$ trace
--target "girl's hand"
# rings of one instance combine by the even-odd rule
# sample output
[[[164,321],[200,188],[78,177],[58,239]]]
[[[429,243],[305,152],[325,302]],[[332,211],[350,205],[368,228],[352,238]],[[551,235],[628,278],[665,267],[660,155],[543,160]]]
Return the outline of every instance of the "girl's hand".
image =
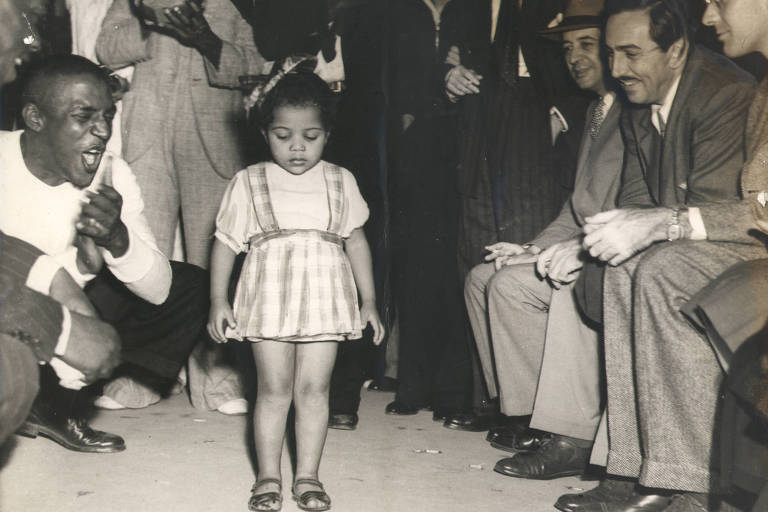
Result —
[[[218,343],[226,343],[225,331],[227,327],[234,329],[236,326],[232,308],[226,300],[213,300],[211,305],[207,327],[208,332],[212,339]]]
[[[377,310],[375,303],[364,303],[360,309],[362,327],[364,328],[366,324],[370,324],[374,331],[373,341],[375,345],[380,345],[384,337],[385,331]]]

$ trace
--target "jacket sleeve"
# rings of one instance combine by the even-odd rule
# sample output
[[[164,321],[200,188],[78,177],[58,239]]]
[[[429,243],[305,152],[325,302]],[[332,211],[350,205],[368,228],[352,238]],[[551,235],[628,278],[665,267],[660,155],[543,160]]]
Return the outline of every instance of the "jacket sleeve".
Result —
[[[572,238],[580,233],[581,229],[574,216],[570,198],[564,204],[558,216],[535,238],[530,242],[540,248],[544,249],[556,243]]]
[[[232,22],[235,26],[233,32],[232,40],[226,40],[222,37],[222,47],[218,67],[205,58],[203,59],[210,86],[228,88],[240,88],[239,78],[241,75],[256,74],[261,74],[264,69],[265,60],[256,48],[252,29],[248,22],[233,8],[231,8]],[[214,13],[212,15],[217,16],[222,14]]]
[[[102,27],[97,39],[95,49],[97,57],[101,63],[113,69],[118,69],[148,59],[150,55],[147,46],[147,37],[137,17],[131,12],[128,0],[114,0],[107,13],[102,23]]]

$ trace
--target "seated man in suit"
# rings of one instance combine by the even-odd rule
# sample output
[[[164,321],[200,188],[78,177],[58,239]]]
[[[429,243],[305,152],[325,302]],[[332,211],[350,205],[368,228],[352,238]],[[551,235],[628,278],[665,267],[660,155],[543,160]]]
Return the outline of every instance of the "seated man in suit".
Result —
[[[584,218],[614,206],[620,180],[623,145],[618,128],[621,106],[606,76],[600,53],[602,0],[577,1],[570,1],[561,24],[544,32],[561,37],[568,69],[578,86],[599,96],[590,106],[580,149],[574,191],[557,218],[532,241],[522,246],[503,242],[489,246],[488,263],[476,266],[466,280],[465,297],[488,388],[496,395],[497,385],[502,411],[505,415],[531,417],[530,425],[540,431],[508,427],[496,428],[490,442],[494,447],[520,453],[498,462],[494,470],[509,476],[540,479],[577,474],[584,470],[601,416],[600,399],[600,371],[597,332],[580,317],[572,296],[572,285],[582,265],[581,228]]]
[[[754,201],[755,185],[765,181],[764,157],[756,150],[766,128],[753,129],[746,150],[751,159],[742,173],[747,108],[755,93],[751,78],[726,59],[692,45],[684,1],[607,0],[606,38],[612,71],[636,107],[625,109],[621,124],[626,150],[619,208],[587,219],[584,243],[592,255],[607,263],[604,277],[603,314],[607,382],[609,443],[607,474],[628,479],[626,486],[612,486],[613,491],[582,494],[583,510],[664,510],[668,511],[717,510],[707,496],[718,471],[713,449],[717,400],[723,373],[709,344],[680,311],[681,306],[725,269],[736,263],[766,255],[764,246],[748,233],[754,224],[746,213],[751,205],[740,199],[740,193]],[[764,101],[756,101],[748,118],[751,127],[764,110]],[[630,493],[629,484],[637,478],[640,485]]]
[[[14,132],[0,132],[0,228],[7,234],[24,240],[56,259],[81,286],[90,281],[86,293],[101,319],[113,325],[122,339],[122,371],[145,384],[159,398],[169,389],[195,342],[202,336],[207,307],[206,276],[203,270],[186,264],[170,263],[157,248],[143,213],[142,195],[128,166],[120,158],[104,150],[111,133],[111,120],[114,108],[106,75],[98,66],[84,58],[70,55],[50,57],[35,64],[29,71],[22,89],[22,114],[26,129]],[[42,390],[22,431],[26,434],[41,433],[72,450],[94,452],[120,451],[126,447],[121,437],[91,430],[76,406],[83,393],[62,389],[43,369]]]

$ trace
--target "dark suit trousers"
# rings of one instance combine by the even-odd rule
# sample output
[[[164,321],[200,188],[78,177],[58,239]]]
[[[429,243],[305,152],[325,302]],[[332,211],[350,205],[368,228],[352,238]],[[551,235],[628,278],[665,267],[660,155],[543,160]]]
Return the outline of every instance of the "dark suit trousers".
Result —
[[[430,405],[445,409],[463,409],[471,407],[471,370],[460,282],[455,261],[458,211],[458,199],[455,187],[455,165],[450,151],[455,145],[452,116],[433,111],[416,114],[416,121],[398,138],[390,182],[393,277],[393,293],[400,336],[399,345],[397,400],[414,407]]]
[[[39,386],[39,367],[37,358],[30,348],[15,338],[5,334],[0,334],[0,445],[23,423],[27,416],[34,400],[37,395]]]
[[[197,342],[207,336],[204,327],[208,314],[208,274],[203,269],[188,263],[171,262],[172,282],[169,296],[162,305],[154,305],[137,297],[105,270],[87,286],[85,291],[103,321],[109,323],[118,331],[122,344],[122,367],[117,370],[134,378],[162,394],[171,386],[194,346]],[[41,383],[41,401],[76,407],[78,392],[56,386],[57,379],[42,378]]]

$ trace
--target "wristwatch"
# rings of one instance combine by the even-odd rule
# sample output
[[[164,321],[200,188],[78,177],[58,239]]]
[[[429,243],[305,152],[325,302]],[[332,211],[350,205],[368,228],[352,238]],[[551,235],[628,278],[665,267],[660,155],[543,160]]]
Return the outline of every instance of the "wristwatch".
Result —
[[[672,216],[668,224],[667,229],[667,240],[670,241],[681,240],[684,236],[684,231],[683,227],[680,223],[680,207],[675,207],[672,211]]]

